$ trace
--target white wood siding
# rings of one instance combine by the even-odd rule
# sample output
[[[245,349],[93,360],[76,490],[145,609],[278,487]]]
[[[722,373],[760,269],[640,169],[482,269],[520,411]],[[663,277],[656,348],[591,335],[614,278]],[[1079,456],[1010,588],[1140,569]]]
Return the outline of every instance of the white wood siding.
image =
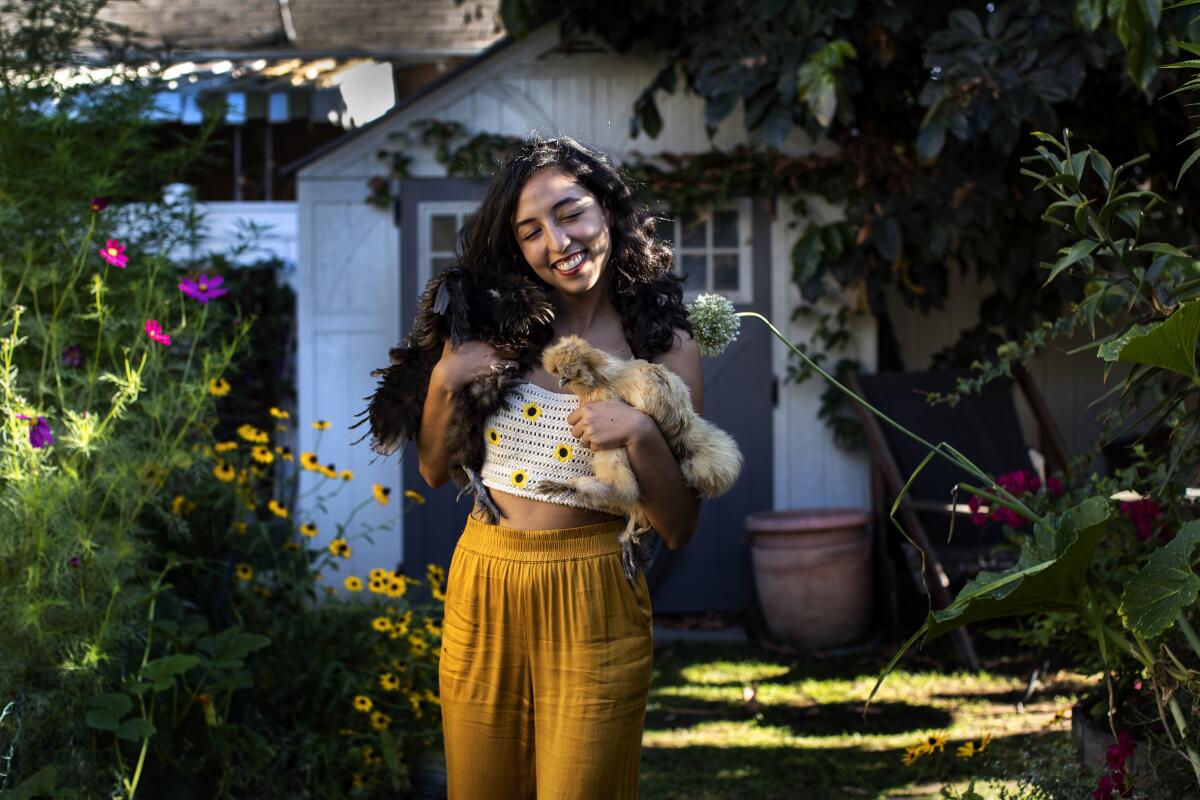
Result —
[[[376,383],[368,372],[386,363],[388,349],[400,339],[397,311],[399,293],[398,270],[399,233],[390,216],[362,202],[367,189],[361,180],[303,181],[299,184],[300,236],[297,312],[298,338],[298,423],[300,451],[315,450],[322,462],[353,471],[357,478],[326,504],[326,512],[317,511],[312,494],[296,521],[312,520],[320,530],[314,546],[322,547],[336,535],[336,525],[346,519],[354,507],[371,496],[371,484],[377,482],[392,489],[391,503],[385,508],[371,502],[354,519],[374,525],[391,524],[392,530],[375,534],[373,545],[361,540],[352,542],[353,555],[342,574],[360,574],[378,565],[393,569],[400,559],[401,490],[399,460],[375,458],[364,443],[352,446],[364,429],[348,430]],[[333,426],[320,434],[321,444],[316,448],[318,433],[309,426],[314,419],[328,419]],[[316,473],[303,472],[300,492],[314,487],[321,479]],[[328,581],[340,583],[340,576],[326,576]]]

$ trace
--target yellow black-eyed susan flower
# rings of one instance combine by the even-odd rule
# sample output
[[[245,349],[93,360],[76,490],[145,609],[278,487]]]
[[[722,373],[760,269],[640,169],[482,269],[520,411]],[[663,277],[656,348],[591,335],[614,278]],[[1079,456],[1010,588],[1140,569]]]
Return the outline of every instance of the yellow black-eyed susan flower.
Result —
[[[335,464],[331,463],[323,466],[318,466],[317,471],[325,477],[327,478],[334,479],[338,478],[338,471]]]
[[[400,687],[400,681],[398,677],[391,673],[384,673],[380,676],[379,680],[381,687],[386,691],[397,691]]]
[[[214,450],[219,453],[229,452],[238,449],[238,441],[232,440],[230,441],[219,442],[214,445]]]
[[[376,617],[372,622],[372,626],[375,631],[382,633],[389,632],[392,628],[392,622],[386,617]]]
[[[216,478],[223,482],[232,482],[236,476],[236,470],[232,464],[225,462],[218,462],[213,469],[213,473]]]
[[[383,762],[383,756],[377,752],[373,746],[368,746],[364,748],[362,756],[365,764],[378,764]]]
[[[522,418],[529,420],[533,420],[540,416],[541,412],[540,406],[534,402],[529,402],[524,405],[522,409]]]
[[[282,548],[283,552],[296,552],[300,550],[300,545],[295,542],[288,541],[283,543]]]
[[[319,431],[323,431],[328,429],[332,426],[330,422],[326,420],[316,420],[311,424],[312,428]]]
[[[428,563],[426,569],[426,575],[429,581],[433,583],[440,583],[444,580],[445,573],[444,569],[439,564],[433,563]]]
[[[363,583],[362,579],[356,576],[347,576],[344,581],[344,586],[348,591],[355,592],[361,591],[363,587]]]
[[[386,568],[373,568],[368,574],[370,580],[385,579],[390,573]]]
[[[343,469],[340,473],[340,478],[344,481],[352,481],[355,476],[352,470],[347,469]]]
[[[271,464],[274,460],[274,455],[270,449],[263,445],[255,445],[251,451],[251,457],[257,462],[263,464]]]
[[[231,390],[231,386],[227,380],[221,377],[211,379],[208,383],[208,391],[212,396],[221,397],[228,395]]]
[[[316,536],[318,532],[317,526],[309,521],[298,526],[299,533],[305,537],[312,538]]]
[[[253,577],[254,572],[252,566],[245,562],[235,565],[235,575],[239,580],[246,581],[250,581]]]
[[[396,598],[404,596],[407,590],[407,584],[402,577],[393,575],[387,580],[386,587],[386,593],[389,598]]]
[[[418,491],[411,489],[406,489],[404,492],[404,497],[414,502],[419,505],[424,505],[426,501],[425,497]]]
[[[336,538],[331,540],[328,546],[329,551],[335,556],[343,558],[348,558],[351,554],[351,548],[348,543],[344,538]]]
[[[498,445],[501,440],[501,436],[495,427],[488,429],[485,434],[487,442],[493,445]]]
[[[173,498],[172,505],[172,513],[179,515],[189,514],[196,509],[196,503],[181,495],[177,495]]]
[[[232,523],[232,528],[235,533],[240,536],[243,536],[247,534],[249,527],[248,523],[239,520]]]
[[[361,712],[369,712],[373,708],[373,704],[370,698],[364,695],[356,695],[353,700],[355,709]]]
[[[382,578],[371,578],[368,585],[368,589],[371,593],[378,594],[383,594],[387,592],[388,588],[388,582]]]
[[[269,441],[269,434],[250,424],[242,424],[237,430],[238,435],[243,439],[251,443],[256,443],[261,444]]]
[[[268,410],[271,416],[277,419],[288,419],[290,415],[288,411],[276,407],[272,407]]]
[[[525,470],[515,470],[511,476],[511,482],[514,487],[524,487],[528,482],[528,476]]]
[[[391,718],[390,716],[380,711],[374,711],[371,715],[371,727],[377,730],[386,730],[390,726]]]
[[[284,519],[288,519],[289,513],[287,508],[274,499],[271,499],[268,503],[267,507],[270,512],[276,516]]]
[[[423,637],[418,634],[414,634],[409,636],[408,640],[411,648],[414,654],[421,655],[428,652],[428,641]]]
[[[564,443],[555,444],[554,453],[555,457],[562,462],[566,462],[572,460],[573,452],[571,446]]]
[[[374,483],[372,486],[372,490],[373,496],[377,503],[383,506],[387,505],[389,501],[389,497],[391,490],[390,488],[378,483]]]
[[[309,471],[316,471],[319,469],[320,465],[317,455],[309,450],[301,454],[300,461],[302,468]]]
[[[292,462],[294,459],[293,453],[289,447],[280,447],[276,446],[275,451],[282,461],[287,462]]]

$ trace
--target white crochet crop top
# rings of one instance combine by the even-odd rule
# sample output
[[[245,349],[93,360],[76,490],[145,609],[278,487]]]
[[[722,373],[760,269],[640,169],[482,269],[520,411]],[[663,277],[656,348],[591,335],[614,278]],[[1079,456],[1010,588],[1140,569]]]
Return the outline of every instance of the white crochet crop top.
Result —
[[[593,452],[572,435],[567,416],[579,406],[579,399],[573,394],[556,393],[527,382],[516,385],[506,396],[499,409],[485,422],[484,429],[486,452],[480,478],[485,486],[522,497],[587,508],[591,506],[565,500],[551,501],[531,490],[542,480],[566,480],[595,475],[592,464]]]

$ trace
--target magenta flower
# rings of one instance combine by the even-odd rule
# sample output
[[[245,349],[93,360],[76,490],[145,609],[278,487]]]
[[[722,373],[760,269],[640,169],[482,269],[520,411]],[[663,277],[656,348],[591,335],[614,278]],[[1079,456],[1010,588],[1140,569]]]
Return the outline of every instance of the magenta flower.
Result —
[[[154,341],[165,346],[169,346],[172,342],[170,336],[164,333],[161,326],[157,320],[146,320],[145,325],[145,333]]]
[[[80,367],[82,359],[82,353],[79,344],[72,344],[64,349],[61,358],[63,365],[70,367]]]
[[[1063,482],[1056,477],[1049,477],[1046,482],[1048,492],[1055,497],[1063,496],[1065,489]]]
[[[99,213],[108,207],[109,201],[107,197],[101,196],[97,196],[92,199],[89,204],[90,210],[94,213]]]
[[[1115,788],[1114,784],[1110,776],[1106,774],[1101,777],[1097,785],[1096,789],[1092,794],[1093,800],[1113,800],[1113,792]]]
[[[201,274],[198,279],[183,278],[177,287],[184,293],[202,303],[206,303],[210,300],[225,295],[229,291],[221,286],[224,277],[219,275],[211,277]]]
[[[46,419],[40,416],[35,419],[18,413],[17,418],[28,422],[30,426],[29,431],[29,440],[32,447],[36,449],[40,449],[45,447],[54,443],[54,438],[52,432]]]
[[[1147,541],[1161,526],[1160,520],[1163,515],[1162,511],[1155,501],[1149,498],[1145,498],[1137,501],[1119,503],[1119,511],[1134,524],[1136,538],[1140,541]]]
[[[111,265],[123,269],[127,266],[128,256],[124,255],[125,250],[125,246],[115,239],[108,239],[104,248],[98,251],[104,260]]]
[[[69,561],[69,565],[73,568],[77,568],[81,565],[81,560],[79,556],[73,556]]]

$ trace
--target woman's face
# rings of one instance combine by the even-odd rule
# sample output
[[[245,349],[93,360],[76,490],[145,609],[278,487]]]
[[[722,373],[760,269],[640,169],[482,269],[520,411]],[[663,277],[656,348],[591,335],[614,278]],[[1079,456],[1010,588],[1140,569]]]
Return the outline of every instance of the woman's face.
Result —
[[[533,174],[522,188],[512,223],[517,242],[525,259],[539,277],[564,294],[581,295],[600,283],[610,252],[610,230],[607,216],[596,197],[561,169],[549,166]]]

